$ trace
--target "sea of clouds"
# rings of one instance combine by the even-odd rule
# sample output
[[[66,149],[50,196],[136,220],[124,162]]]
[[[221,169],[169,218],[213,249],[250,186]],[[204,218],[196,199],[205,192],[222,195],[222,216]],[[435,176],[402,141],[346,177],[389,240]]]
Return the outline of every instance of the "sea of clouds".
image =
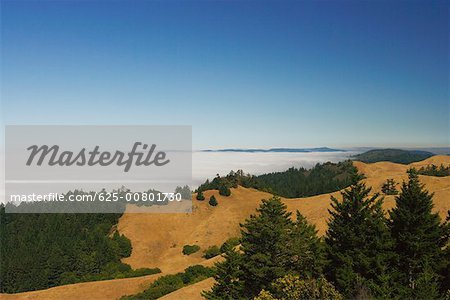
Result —
[[[207,179],[213,179],[218,174],[222,176],[227,174],[232,170],[242,169],[245,173],[249,173],[255,175],[279,171],[283,171],[291,167],[299,167],[312,168],[316,163],[331,162],[339,162],[347,159],[351,156],[361,152],[359,151],[318,152],[299,153],[257,152],[253,153],[245,152],[203,152],[199,151],[193,153],[192,162],[193,173],[192,180],[192,186],[195,188]]]

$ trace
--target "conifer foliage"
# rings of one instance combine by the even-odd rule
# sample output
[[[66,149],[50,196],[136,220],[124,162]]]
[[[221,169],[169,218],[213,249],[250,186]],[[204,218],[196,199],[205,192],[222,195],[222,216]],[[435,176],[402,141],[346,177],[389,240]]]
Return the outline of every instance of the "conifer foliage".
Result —
[[[237,252],[231,247],[227,248],[224,262],[217,264],[216,283],[210,291],[203,294],[208,299],[249,299],[255,297],[264,289],[270,289],[274,281],[289,274],[299,275],[303,278],[311,277],[319,274],[322,268],[323,260],[323,248],[314,226],[309,224],[298,211],[295,223],[291,218],[291,213],[286,211],[286,207],[277,196],[267,200],[263,200],[255,215],[251,215],[241,227],[241,252]]]
[[[444,227],[440,223],[440,217],[436,214],[432,212],[433,205],[432,196],[419,181],[416,170],[412,169],[408,171],[409,177],[408,181],[403,183],[400,195],[396,197],[396,206],[390,213],[390,224],[392,235],[395,241],[395,248],[397,256],[397,262],[396,266],[399,271],[401,278],[400,284],[409,288],[409,297],[418,294],[420,288],[428,288],[435,280],[436,274],[433,270],[437,271],[442,263],[442,258],[445,256],[442,249],[448,241],[448,235],[445,239]]]
[[[331,216],[328,226],[329,226],[325,239],[327,247],[327,255],[329,262],[327,269],[327,274],[329,278],[346,297],[355,297],[364,290],[369,290],[374,296],[383,297],[389,297],[390,292],[388,286],[387,271],[393,255],[392,250],[393,244],[382,210],[382,201],[378,194],[370,195],[371,189],[356,177],[355,183],[342,193],[342,202],[332,196],[332,208],[329,212]]]

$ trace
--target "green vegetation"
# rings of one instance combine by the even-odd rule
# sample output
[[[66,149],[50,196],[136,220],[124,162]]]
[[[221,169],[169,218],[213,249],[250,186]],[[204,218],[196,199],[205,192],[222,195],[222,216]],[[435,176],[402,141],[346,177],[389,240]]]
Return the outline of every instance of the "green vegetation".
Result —
[[[205,200],[205,198],[202,191],[198,191],[196,198],[197,200],[201,201]]]
[[[357,181],[348,189],[341,193],[343,198],[342,202],[331,196],[332,206],[331,215],[325,240],[326,244],[328,264],[326,270],[327,276],[345,296],[351,298],[361,296],[361,287],[370,289],[375,297],[390,298],[391,292],[388,285],[392,279],[388,275],[389,264],[393,258],[393,242],[390,236],[389,230],[383,214],[382,205],[383,200],[379,198],[378,194],[369,197],[371,189],[366,187],[361,181]]]
[[[208,180],[204,183],[198,187],[197,192],[200,193],[203,191],[208,190],[218,190],[220,195],[225,196],[230,196],[231,192],[230,188],[236,188],[238,185],[237,179],[235,173],[231,170],[230,174],[225,177],[220,177],[218,173],[217,175],[211,182]]]
[[[185,255],[190,255],[199,251],[200,249],[201,248],[197,245],[184,245],[183,248],[182,253]]]
[[[450,228],[450,211],[446,223],[441,224],[438,215],[432,213],[432,197],[419,182],[416,172],[409,171],[409,180],[403,184],[400,194],[396,198],[396,206],[387,217],[381,208],[383,200],[361,181],[361,176],[352,176],[352,186],[342,192],[342,201],[333,198],[329,227],[324,240],[318,238],[315,228],[298,212],[294,222],[285,205],[276,197],[263,201],[256,214],[249,217],[241,227],[241,248],[239,252],[229,246],[224,246],[224,261],[216,264],[215,283],[211,290],[201,293],[207,299],[252,299],[264,300],[287,299],[443,299],[448,294],[449,284],[450,248],[449,244]]]
[[[397,188],[396,190],[397,183],[393,180],[395,179],[387,179],[385,183],[383,183],[381,190],[385,195],[397,195],[398,193]]]
[[[235,188],[239,185],[249,188],[254,188],[260,190],[269,192],[276,195],[289,198],[304,197],[337,191],[349,186],[351,183],[352,174],[358,172],[350,160],[345,162],[335,163],[328,162],[323,164],[318,164],[309,170],[304,168],[291,168],[283,172],[278,172],[254,176],[245,173],[240,169],[236,172],[232,171],[225,177],[216,176],[212,182],[208,180],[203,184],[199,186],[198,191],[213,189],[219,190],[219,194],[227,196],[229,188]]]
[[[235,247],[240,244],[240,238],[236,237],[232,237],[225,241],[220,248],[220,252],[223,253],[224,253],[229,250]]]
[[[157,299],[163,296],[188,285],[201,281],[210,277],[214,275],[214,269],[206,267],[200,265],[190,266],[191,267],[186,268],[184,272],[171,275],[166,275],[159,278],[154,282],[144,291],[138,294],[129,296],[125,296],[120,299],[122,300],[150,300]]]
[[[213,194],[210,198],[209,203],[208,201],[209,205],[213,206],[217,206],[218,204],[218,203],[214,195]]]
[[[210,247],[204,252],[204,258],[208,259],[216,256],[221,254],[221,252],[218,246],[215,245]]]
[[[221,185],[219,188],[219,194],[223,196],[229,196],[231,195],[231,191],[229,187],[225,185]]]
[[[448,237],[444,238],[445,232],[445,227],[441,227],[439,214],[432,213],[433,204],[432,197],[419,181],[416,171],[412,168],[409,172],[409,180],[403,183],[400,194],[396,199],[396,206],[390,213],[390,226],[393,238],[395,242],[396,258],[396,262],[395,266],[398,271],[399,280],[405,288],[404,298],[412,298],[418,293],[437,293],[436,281],[443,263],[443,253],[442,248],[447,245]],[[435,286],[434,290],[429,289]]]
[[[130,266],[122,263],[120,259],[131,255],[131,243],[127,238],[116,231],[112,234],[111,233],[121,214],[5,214],[5,206],[0,206],[0,238],[1,252],[0,285],[2,293],[13,293],[47,288],[65,284],[97,280],[140,276],[160,272],[160,269],[146,269],[132,270]]]
[[[263,200],[261,206],[257,209],[258,215],[253,215],[242,225],[241,254],[230,247],[225,253],[225,261],[216,265],[217,272],[214,277],[217,282],[210,291],[202,293],[208,299],[232,299],[251,298],[257,296],[262,289],[268,289],[273,281],[292,272],[296,274],[319,274],[324,262],[322,248],[314,226],[307,224],[305,219],[298,213],[297,221],[291,221],[290,213],[286,212],[286,207],[277,196],[268,200]]]
[[[338,292],[332,284],[322,277],[315,279],[302,279],[298,276],[292,275],[286,275],[272,283],[270,287],[271,293],[270,291],[262,290],[258,296],[253,299],[256,300],[275,300],[280,299],[287,300],[310,299],[328,299],[339,300],[343,299],[342,295]]]
[[[386,161],[402,164],[409,164],[415,162],[421,161],[430,157],[434,155],[433,153],[425,151],[414,151],[395,149],[374,149],[361,154],[355,155],[353,159],[367,163],[373,163],[377,162]]]
[[[439,167],[433,164],[425,167],[421,167],[417,172],[419,175],[423,175],[441,177],[450,176],[450,166],[445,167],[442,163]]]

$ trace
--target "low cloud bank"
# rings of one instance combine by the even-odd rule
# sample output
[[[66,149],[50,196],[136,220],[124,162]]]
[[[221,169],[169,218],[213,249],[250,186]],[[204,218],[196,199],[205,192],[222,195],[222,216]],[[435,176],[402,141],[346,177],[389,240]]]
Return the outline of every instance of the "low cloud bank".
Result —
[[[193,152],[193,186],[196,187],[208,178],[213,179],[217,174],[224,175],[228,174],[232,170],[242,169],[246,173],[254,175],[279,171],[283,171],[291,167],[301,167],[310,168],[317,163],[321,163],[329,161],[333,162],[337,162],[345,160],[351,156],[361,152],[351,151],[343,152],[329,152],[323,153],[319,152],[303,153],[265,153],[258,152],[254,153],[236,152]]]

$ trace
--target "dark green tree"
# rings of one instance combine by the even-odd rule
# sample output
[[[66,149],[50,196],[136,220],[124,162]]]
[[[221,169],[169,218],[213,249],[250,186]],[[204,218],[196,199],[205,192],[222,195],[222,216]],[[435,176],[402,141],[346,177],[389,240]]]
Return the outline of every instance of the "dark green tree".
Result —
[[[397,189],[396,188],[397,183],[393,180],[395,179],[387,179],[385,183],[382,186],[381,191],[386,195],[397,195],[398,193]]]
[[[210,198],[209,203],[208,201],[209,205],[213,206],[217,206],[218,204],[218,203],[214,195],[213,194]]]
[[[205,198],[202,191],[198,191],[196,198],[197,200],[202,201],[205,199]]]
[[[415,169],[408,170],[409,176],[408,182],[403,182],[400,195],[396,197],[396,206],[390,213],[390,225],[392,236],[395,241],[395,248],[397,256],[397,261],[396,266],[400,274],[400,284],[409,287],[410,291],[410,296],[414,296],[414,291],[417,287],[419,277],[422,283],[426,278],[432,278],[431,272],[438,273],[440,268],[444,254],[442,249],[446,243],[444,236],[446,232],[440,223],[440,218],[437,214],[432,212],[433,205],[432,194],[429,193],[420,182]]]
[[[231,191],[229,187],[224,184],[219,187],[219,194],[223,196],[229,196],[231,195]]]
[[[225,252],[224,256],[225,260],[222,262],[215,264],[216,270],[214,277],[216,282],[210,291],[205,291],[201,293],[206,299],[215,300],[221,299],[233,300],[242,298],[243,290],[243,283],[240,279],[242,276],[242,254],[231,248]]]
[[[377,193],[369,197],[371,190],[361,180],[361,176],[355,174],[354,183],[349,188],[342,192],[342,202],[331,196],[333,210],[329,210],[331,217],[329,221],[329,227],[325,237],[327,256],[329,262],[326,273],[329,278],[346,297],[354,297],[365,289],[369,289],[373,296],[384,298],[389,298],[392,291],[389,288],[389,268],[393,255],[392,251],[393,245],[382,209],[382,200]]]
[[[258,215],[251,215],[241,227],[241,247],[243,251],[243,271],[241,279],[244,284],[245,297],[255,297],[263,288],[268,288],[272,281],[287,274],[287,267],[289,266],[291,257],[289,256],[288,241],[293,228],[293,223],[290,218],[291,214],[286,211],[286,205],[282,203],[279,197],[274,197],[268,200],[263,200],[261,206],[257,209]]]
[[[320,238],[317,235],[317,231],[315,225],[308,223],[305,217],[298,211],[296,213],[296,220],[287,240],[288,245],[286,249],[288,250],[290,258],[288,268],[303,277],[319,277],[322,273],[325,262],[325,253],[324,245]]]
[[[441,265],[439,269],[441,270],[440,275],[442,277],[441,288],[441,293],[448,293],[448,299],[450,299],[450,209],[447,213],[446,222],[442,226],[443,232],[441,244],[444,244],[445,246],[443,250],[443,258],[441,261]]]

